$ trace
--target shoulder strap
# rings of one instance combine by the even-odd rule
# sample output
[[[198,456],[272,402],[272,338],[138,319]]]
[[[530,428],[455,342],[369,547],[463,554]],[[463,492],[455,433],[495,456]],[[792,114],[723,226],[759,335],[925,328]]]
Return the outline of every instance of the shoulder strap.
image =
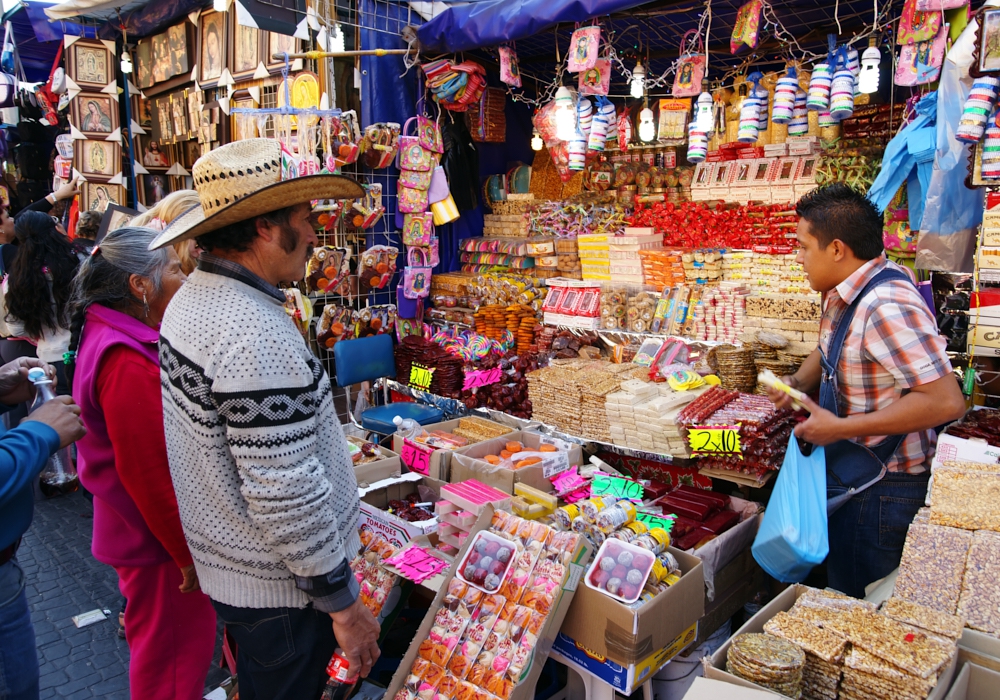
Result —
[[[889,281],[900,280],[913,284],[910,279],[904,272],[891,268],[886,268],[872,278],[857,296],[854,301],[841,315],[837,320],[832,339],[828,347],[828,355],[827,360],[830,366],[834,368],[838,366],[845,338],[860,302],[874,289]]]

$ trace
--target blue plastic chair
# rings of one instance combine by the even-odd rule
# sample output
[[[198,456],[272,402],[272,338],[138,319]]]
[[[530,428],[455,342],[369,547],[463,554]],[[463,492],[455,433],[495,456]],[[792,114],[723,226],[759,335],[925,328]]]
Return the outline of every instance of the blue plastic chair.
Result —
[[[441,422],[444,414],[440,409],[425,404],[404,402],[388,404],[388,387],[383,385],[385,405],[370,408],[358,416],[353,416],[349,386],[384,378],[395,378],[396,374],[392,340],[391,336],[384,334],[350,340],[343,340],[335,344],[334,349],[337,386],[348,388],[347,407],[352,422],[365,430],[387,435],[395,433],[394,417],[410,418],[423,425]]]

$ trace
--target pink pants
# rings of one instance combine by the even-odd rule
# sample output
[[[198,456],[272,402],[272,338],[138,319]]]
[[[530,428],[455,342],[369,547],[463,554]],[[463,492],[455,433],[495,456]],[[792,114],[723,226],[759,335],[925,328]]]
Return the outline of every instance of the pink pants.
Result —
[[[130,693],[132,698],[146,700],[197,700],[203,697],[204,684],[212,659],[216,635],[216,615],[209,598],[203,592],[181,593],[178,589],[183,580],[181,572],[172,560],[158,565],[135,567],[116,566],[121,593],[126,597],[125,628],[130,651]]]

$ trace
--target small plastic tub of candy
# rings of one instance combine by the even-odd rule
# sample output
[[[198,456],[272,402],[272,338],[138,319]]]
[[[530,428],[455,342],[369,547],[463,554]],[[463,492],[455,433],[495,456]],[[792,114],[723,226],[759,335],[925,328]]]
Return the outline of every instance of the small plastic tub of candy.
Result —
[[[517,560],[519,551],[516,543],[484,530],[476,534],[457,571],[458,577],[469,585],[490,594],[495,593],[500,590],[502,583],[510,568]]]
[[[608,539],[601,545],[593,565],[584,580],[589,587],[626,604],[631,604],[639,598],[656,562],[655,557],[648,551],[617,539]]]

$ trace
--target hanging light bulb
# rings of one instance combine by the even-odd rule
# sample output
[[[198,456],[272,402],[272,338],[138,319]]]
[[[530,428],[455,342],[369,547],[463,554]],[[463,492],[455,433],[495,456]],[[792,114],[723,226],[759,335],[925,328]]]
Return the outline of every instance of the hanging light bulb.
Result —
[[[639,115],[639,125],[638,132],[640,140],[647,143],[652,142],[655,137],[655,125],[653,119],[653,112],[646,104]]]
[[[697,101],[697,108],[695,121],[699,132],[708,133],[713,130],[714,123],[713,102],[712,96],[707,92],[702,92]]]
[[[557,137],[562,140],[567,141],[571,140],[576,133],[576,113],[572,93],[567,86],[561,86],[556,93],[555,97],[556,109],[555,117]]]
[[[859,92],[865,94],[869,94],[877,92],[879,88],[879,68],[881,56],[879,49],[876,46],[876,41],[873,36],[869,41],[869,46],[862,55],[861,62],[862,65],[859,77]]]
[[[126,49],[122,54],[121,63],[120,61],[121,72],[126,75],[131,74],[133,69],[133,65],[129,54]]]
[[[632,97],[637,99],[643,97],[645,90],[645,80],[646,72],[640,60],[632,72],[632,76],[630,88],[630,93]]]
[[[543,141],[538,131],[534,129],[533,135],[531,141],[531,147],[533,151],[538,151],[542,150],[543,146]]]

